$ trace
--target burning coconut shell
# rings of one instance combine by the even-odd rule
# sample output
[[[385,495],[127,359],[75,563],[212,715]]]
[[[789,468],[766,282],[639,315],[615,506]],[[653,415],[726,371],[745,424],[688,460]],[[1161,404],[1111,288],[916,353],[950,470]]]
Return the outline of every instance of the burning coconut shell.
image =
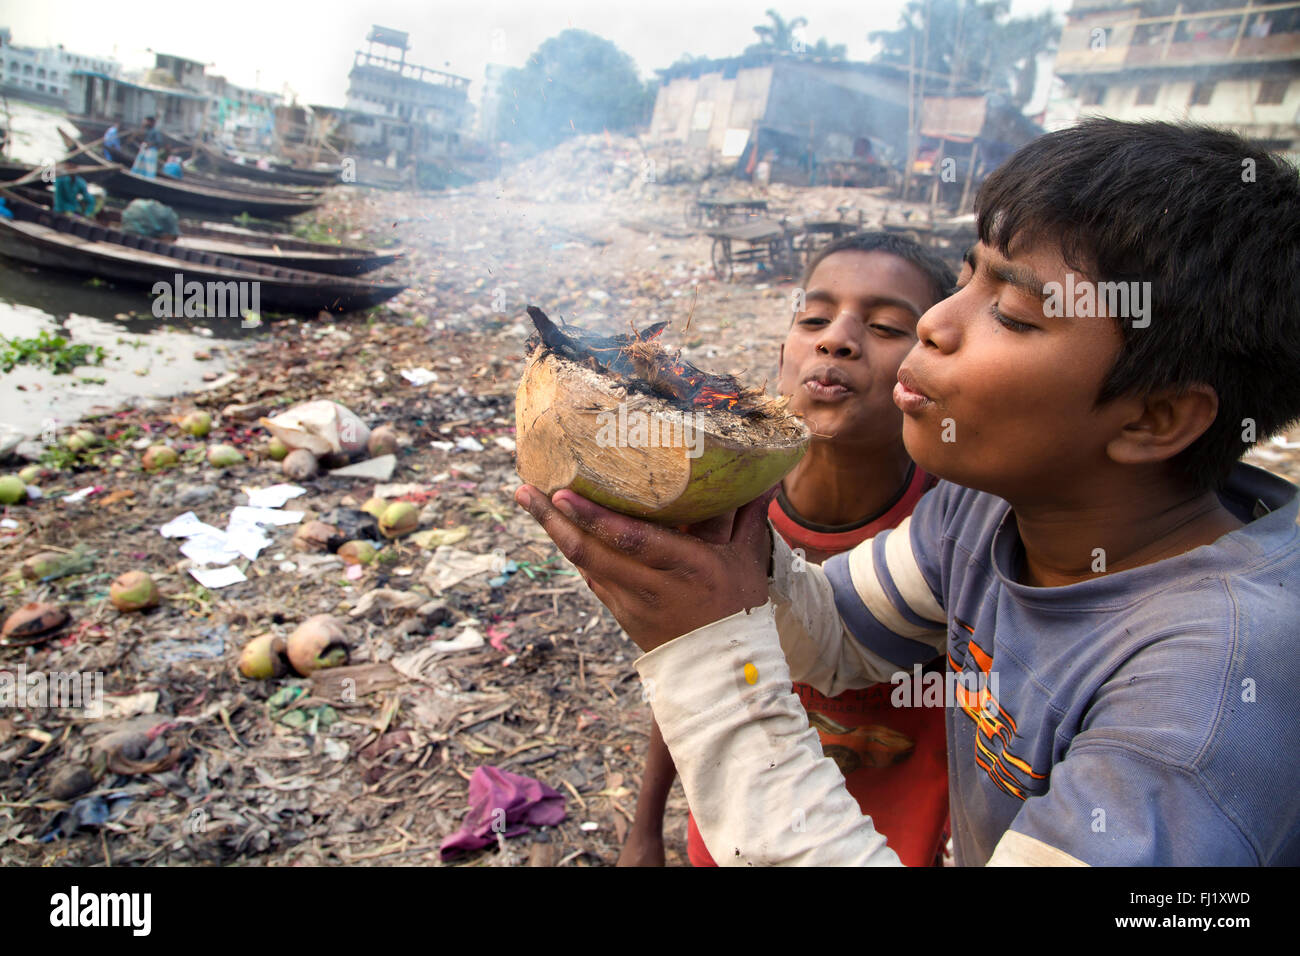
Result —
[[[516,396],[517,470],[523,480],[549,494],[566,487],[612,510],[668,525],[690,524],[720,515],[758,497],[788,473],[805,453],[810,436],[807,426],[785,410],[785,400],[772,400],[730,377],[712,375],[681,361],[654,340],[666,326],[662,322],[640,334],[601,336],[568,325],[561,331],[539,309],[528,307],[539,334]]]

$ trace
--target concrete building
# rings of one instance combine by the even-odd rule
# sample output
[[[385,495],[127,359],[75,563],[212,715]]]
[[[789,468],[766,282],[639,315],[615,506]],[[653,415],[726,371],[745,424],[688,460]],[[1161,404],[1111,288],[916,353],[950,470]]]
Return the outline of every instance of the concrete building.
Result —
[[[1201,122],[1230,127],[1266,147],[1300,158],[1300,4],[1221,0],[1128,0],[1076,0],[1068,12],[1055,70],[1068,86],[1067,110],[1079,118],[1101,115],[1127,120],[1165,119]]]
[[[356,51],[344,106],[348,112],[345,134],[356,148],[377,158],[395,155],[399,160],[444,155],[456,150],[470,123],[472,110],[467,97],[470,79],[406,62],[408,33],[374,25],[367,36],[367,51]]]
[[[0,92],[9,97],[53,105],[64,106],[75,70],[91,70],[113,77],[119,73],[119,64],[110,57],[95,57],[68,52],[62,45],[54,48],[36,48],[12,45],[10,28],[0,26]]]

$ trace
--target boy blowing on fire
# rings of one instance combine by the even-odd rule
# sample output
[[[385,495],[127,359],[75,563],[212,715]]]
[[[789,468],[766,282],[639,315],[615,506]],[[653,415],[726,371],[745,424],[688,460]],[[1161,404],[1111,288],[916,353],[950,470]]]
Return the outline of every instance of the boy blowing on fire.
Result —
[[[804,417],[815,435],[808,452],[784,482],[768,513],[775,529],[803,560],[818,563],[900,523],[934,481],[911,461],[902,443],[902,415],[891,399],[898,367],[916,340],[916,324],[922,313],[951,292],[956,277],[939,258],[914,242],[882,233],[865,233],[833,241],[810,262],[800,285],[804,295],[780,353],[778,389],[790,397],[789,410]],[[882,682],[827,698],[806,683],[793,686],[819,733],[824,752],[835,759],[857,804],[889,835],[890,845],[907,865],[932,865],[940,853],[948,799],[943,710],[894,708],[890,698],[901,686]],[[664,865],[663,812],[676,772],[657,725],[652,722],[649,749],[634,821],[619,865]],[[696,866],[715,866],[692,817],[688,828],[688,856]]]
[[[955,294],[924,314],[895,390],[907,451],[918,466],[942,479],[905,522],[825,564],[794,572],[788,547],[766,527],[767,501],[760,498],[697,538],[613,514],[565,490],[550,499],[526,485],[516,494],[645,653],[636,666],[655,686],[652,705],[704,837],[724,864],[898,864],[898,858],[849,794],[835,764],[826,758],[789,681],[807,681],[827,695],[885,679],[941,652],[957,678],[947,712],[951,821],[958,864],[1300,865],[1300,738],[1291,731],[1300,666],[1294,635],[1300,600],[1296,487],[1238,460],[1245,449],[1300,417],[1300,183],[1294,169],[1234,134],[1193,126],[1092,120],[1029,143],[989,177],[976,199],[978,238]],[[1139,322],[1110,294],[1101,313],[1057,296],[1069,279],[1075,288],[1145,289]]]

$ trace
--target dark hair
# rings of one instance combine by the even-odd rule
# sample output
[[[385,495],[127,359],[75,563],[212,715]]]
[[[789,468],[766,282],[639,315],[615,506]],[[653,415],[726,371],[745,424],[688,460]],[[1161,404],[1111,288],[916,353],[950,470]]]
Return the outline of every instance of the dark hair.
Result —
[[[1300,184],[1296,169],[1234,133],[1201,126],[1094,119],[1038,138],[1015,153],[985,181],[976,199],[978,238],[1008,256],[1013,241],[1049,242],[1058,246],[1067,265],[1097,282],[1150,282],[1147,315],[1139,328],[1127,317],[1118,317],[1124,348],[1096,397],[1098,406],[1122,396],[1206,383],[1218,393],[1218,415],[1207,430],[1172,461],[1182,477],[1202,489],[1217,487],[1250,444],[1244,440],[1247,419],[1254,423],[1252,439],[1264,440],[1300,417]]]
[[[952,293],[956,282],[956,277],[950,268],[938,255],[911,239],[883,232],[862,232],[837,238],[817,252],[807,265],[800,284],[806,287],[818,265],[831,254],[844,251],[881,252],[895,256],[911,264],[921,271],[929,281],[933,297],[930,304],[940,301]]]

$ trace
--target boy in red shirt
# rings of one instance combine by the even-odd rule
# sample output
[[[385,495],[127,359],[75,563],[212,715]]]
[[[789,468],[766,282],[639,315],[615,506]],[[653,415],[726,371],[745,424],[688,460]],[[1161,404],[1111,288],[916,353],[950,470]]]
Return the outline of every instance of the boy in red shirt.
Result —
[[[815,436],[806,456],[785,480],[768,513],[774,528],[811,563],[818,563],[899,524],[934,481],[910,460],[901,440],[902,415],[891,398],[899,366],[916,341],[916,322],[924,312],[951,292],[957,278],[935,255],[913,242],[883,233],[864,233],[835,240],[811,261],[803,279],[804,299],[781,350],[778,391],[791,396],[790,409],[805,417]],[[890,697],[901,690],[896,684],[878,684],[828,698],[806,684],[793,685],[819,734],[825,755],[835,760],[864,813],[870,813],[905,865],[931,865],[939,859],[947,813],[947,778],[943,708],[894,708]],[[657,725],[652,722],[650,745],[635,820],[618,863],[625,866],[664,865],[663,815],[676,770]],[[695,866],[715,866],[691,817],[688,832],[688,855]]]

